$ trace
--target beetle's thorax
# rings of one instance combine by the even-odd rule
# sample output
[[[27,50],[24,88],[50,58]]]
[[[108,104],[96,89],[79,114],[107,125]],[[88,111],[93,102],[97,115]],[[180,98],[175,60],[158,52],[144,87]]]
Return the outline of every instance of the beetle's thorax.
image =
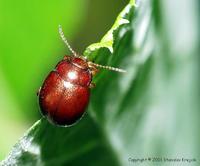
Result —
[[[90,71],[88,70],[88,66],[86,61],[80,58],[72,57],[71,58],[64,60],[63,60],[57,64],[56,69],[56,70],[60,76],[61,76],[63,80],[70,83],[74,85],[84,86],[85,87],[90,85],[92,77]]]
[[[77,57],[73,58],[71,58],[71,62],[75,65],[85,70],[89,69],[88,68],[88,63],[85,59]]]

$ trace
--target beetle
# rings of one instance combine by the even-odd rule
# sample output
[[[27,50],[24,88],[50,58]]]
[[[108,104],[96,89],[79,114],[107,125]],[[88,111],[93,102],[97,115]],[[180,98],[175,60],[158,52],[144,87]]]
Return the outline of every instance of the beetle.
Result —
[[[59,26],[59,33],[61,38],[67,46],[72,53],[72,56],[65,56],[56,66],[54,70],[50,72],[46,79],[44,81],[38,92],[40,109],[43,116],[47,117],[48,120],[54,124],[61,126],[67,126],[72,125],[76,122],[82,117],[89,102],[90,94],[90,89],[96,85],[92,81],[93,76],[98,72],[98,68],[102,68],[119,72],[125,72],[127,71],[117,68],[106,66],[100,65],[87,60],[86,58],[77,54],[71,47],[65,37],[61,26]]]

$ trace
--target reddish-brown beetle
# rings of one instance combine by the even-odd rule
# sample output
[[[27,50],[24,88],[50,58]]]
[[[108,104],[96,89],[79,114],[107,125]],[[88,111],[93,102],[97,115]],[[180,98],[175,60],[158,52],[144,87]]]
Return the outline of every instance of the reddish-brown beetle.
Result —
[[[59,28],[59,32],[62,39],[65,43],[73,55],[71,56],[65,56],[63,60],[58,63],[53,71],[48,75],[38,93],[39,97],[39,104],[43,115],[48,117],[49,121],[61,126],[66,126],[74,124],[77,120],[81,118],[84,113],[89,101],[90,92],[90,88],[95,86],[92,82],[92,77],[98,72],[97,67],[115,71],[120,72],[125,72],[124,70],[107,66],[103,66],[86,60],[83,56],[79,56],[70,46],[67,41],[62,30],[61,25]]]

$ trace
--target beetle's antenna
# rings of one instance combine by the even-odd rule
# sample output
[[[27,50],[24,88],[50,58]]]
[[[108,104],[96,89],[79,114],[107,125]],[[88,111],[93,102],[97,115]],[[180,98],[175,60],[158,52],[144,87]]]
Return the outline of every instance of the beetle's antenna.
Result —
[[[61,38],[67,46],[74,56],[77,57],[78,55],[71,47],[68,42],[66,38],[62,29],[61,25],[59,25],[59,33]]]
[[[105,66],[91,62],[88,62],[89,65],[99,67],[105,69],[114,71],[123,73],[127,73],[125,72],[127,71],[122,69],[109,66]]]

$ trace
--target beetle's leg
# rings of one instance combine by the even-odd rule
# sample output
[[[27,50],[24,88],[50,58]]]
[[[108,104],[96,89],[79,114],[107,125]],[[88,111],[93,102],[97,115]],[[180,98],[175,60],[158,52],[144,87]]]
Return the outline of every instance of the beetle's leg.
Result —
[[[89,63],[88,64],[88,65],[92,74],[92,76],[96,75],[99,71],[93,64]]]
[[[91,68],[92,77],[93,76],[95,75],[100,71],[96,68]]]
[[[65,55],[63,59],[64,60],[71,61],[71,56],[69,56]]]
[[[89,88],[93,88],[97,85],[96,84],[91,82],[89,86]]]
[[[41,87],[40,87],[37,92],[37,96],[39,96],[40,95]]]

